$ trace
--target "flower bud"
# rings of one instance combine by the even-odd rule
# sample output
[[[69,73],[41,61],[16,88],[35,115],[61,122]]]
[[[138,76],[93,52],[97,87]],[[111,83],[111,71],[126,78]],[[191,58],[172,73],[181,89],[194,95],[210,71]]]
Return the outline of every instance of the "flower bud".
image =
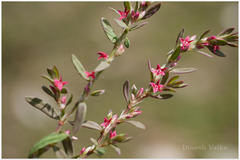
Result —
[[[115,56],[119,56],[123,54],[125,51],[124,46],[121,44],[118,48],[116,54],[115,52]]]

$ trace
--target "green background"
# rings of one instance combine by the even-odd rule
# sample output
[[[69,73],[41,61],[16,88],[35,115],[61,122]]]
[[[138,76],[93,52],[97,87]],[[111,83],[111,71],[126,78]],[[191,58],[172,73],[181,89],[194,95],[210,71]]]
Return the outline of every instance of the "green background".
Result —
[[[76,72],[71,62],[71,54],[76,54],[88,70],[93,70],[98,63],[96,52],[101,51],[110,53],[112,45],[105,36],[100,25],[100,18],[104,16],[109,19],[116,29],[116,23],[111,19],[119,17],[109,7],[123,9],[122,3],[84,2],[60,3],[34,2],[2,2],[2,9],[2,72],[2,158],[25,158],[33,144],[56,129],[56,122],[39,112],[24,101],[24,96],[36,96],[53,103],[52,99],[43,93],[41,89],[42,84],[49,84],[39,76],[46,73],[46,68],[54,64],[59,68],[64,80],[69,82],[68,87],[75,96],[74,100],[79,96],[86,82]],[[120,145],[123,154],[119,157],[110,147],[104,157],[119,158],[227,158],[236,158],[238,153],[238,48],[222,47],[221,50],[227,54],[227,58],[215,57],[211,59],[194,52],[184,56],[179,66],[199,68],[195,73],[181,76],[190,86],[183,89],[179,89],[173,98],[166,100],[147,99],[142,105],[143,114],[136,119],[142,122],[147,126],[147,130],[141,130],[125,124],[119,126],[118,133],[124,132],[133,137],[132,141]],[[106,89],[106,93],[99,97],[90,97],[87,102],[88,108],[87,119],[101,123],[108,110],[118,113],[126,106],[122,93],[122,83],[128,79],[138,87],[146,87],[149,82],[149,75],[147,67],[147,59],[150,58],[154,66],[165,62],[167,52],[173,47],[179,31],[184,27],[186,35],[199,35],[208,29],[212,31],[210,35],[214,35],[226,28],[231,27],[238,29],[238,2],[203,2],[199,3],[179,2],[163,2],[160,11],[149,19],[149,24],[140,29],[129,34],[131,44],[122,57],[116,59],[110,69],[105,71],[95,85],[93,89]],[[96,131],[82,128],[78,134],[79,140],[75,145],[77,153],[83,147],[91,144],[89,138],[98,136]],[[216,150],[210,149],[208,145],[218,145],[225,148]],[[43,157],[54,157],[53,151],[48,151]],[[186,145],[195,149],[185,149]],[[117,32],[122,32],[118,27]]]

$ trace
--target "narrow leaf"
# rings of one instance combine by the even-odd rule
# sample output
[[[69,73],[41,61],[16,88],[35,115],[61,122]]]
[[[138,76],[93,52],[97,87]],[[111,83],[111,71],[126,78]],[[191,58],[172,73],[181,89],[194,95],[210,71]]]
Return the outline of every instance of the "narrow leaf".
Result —
[[[45,75],[41,75],[41,77],[47,80],[51,83],[55,82],[54,81],[53,79]]]
[[[135,25],[129,29],[129,31],[133,31],[142,27],[146,25],[147,24],[149,23],[147,22],[142,22],[144,23],[140,23]]]
[[[168,81],[167,86],[171,86],[171,84],[179,78],[179,76],[174,76]]]
[[[138,128],[142,129],[146,129],[146,128],[144,124],[138,121],[134,121],[133,120],[129,121],[125,121],[128,123]]]
[[[127,28],[129,27],[123,22],[123,21],[118,19],[114,19],[119,26],[124,29]]]
[[[52,70],[55,74],[56,78],[58,78],[59,80],[60,76],[59,72],[56,66],[54,65]]]
[[[70,137],[67,137],[67,138],[62,141],[62,142],[64,149],[65,153],[70,156],[74,155],[73,154],[73,148],[72,141]]]
[[[142,19],[146,19],[151,17],[153,15],[160,9],[161,5],[161,3],[159,3],[153,6],[149,9],[148,9],[146,13]]]
[[[73,98],[73,94],[72,93],[66,104],[67,107],[70,103],[71,103]]]
[[[224,30],[220,33],[219,32],[220,37],[222,35],[230,34],[235,28],[231,27],[233,28],[229,28]]]
[[[82,64],[74,54],[72,56],[72,60],[75,67],[78,72],[84,79],[89,80],[89,79],[86,74],[85,71],[86,73],[86,71]]]
[[[105,90],[96,90],[92,92],[91,95],[92,96],[97,96],[101,95],[105,93]]]
[[[99,65],[96,67],[95,72],[99,72],[104,70],[108,68],[110,65],[109,63],[105,61],[101,61]]]
[[[109,40],[113,43],[115,43],[117,40],[117,36],[114,32],[111,25],[108,21],[108,20],[102,17],[101,19],[101,23],[104,31]]]
[[[42,90],[50,96],[54,98],[55,98],[55,96],[50,89],[43,85],[42,88]]]
[[[214,57],[213,56],[208,54],[208,53],[201,51],[198,50],[197,52],[201,54],[210,58]]]
[[[83,122],[82,127],[83,127],[87,128],[101,131],[102,129],[102,127],[97,123],[93,121],[88,121],[84,123]]]
[[[118,154],[119,155],[121,155],[121,149],[114,145],[110,144],[110,147],[114,149]]]
[[[178,35],[176,42],[176,47],[178,45],[179,41],[179,39],[183,37],[184,33],[184,29],[182,29]]]
[[[205,36],[211,31],[209,30],[205,31],[200,37],[199,39],[200,41],[203,37],[204,39],[204,35]]]
[[[51,118],[58,120],[59,118],[58,114],[56,112],[53,107],[51,107],[48,103],[44,103],[41,99],[33,97],[25,97],[25,100],[30,104],[37,109],[41,111]]]
[[[42,152],[42,148],[43,149],[48,146],[62,141],[68,137],[68,134],[62,133],[53,133],[45,137],[35,144],[32,148],[29,153],[29,158],[35,158],[40,156],[39,152]]]
[[[72,121],[73,127],[73,134],[76,134],[77,132],[80,128],[85,119],[86,113],[87,108],[86,103],[82,102],[83,103],[79,103],[77,109],[75,116],[75,118],[73,122]]]
[[[131,2],[127,1],[125,1],[124,4],[124,8],[128,10],[129,12],[131,9]]]
[[[184,74],[191,73],[197,70],[198,69],[192,68],[176,68],[170,71],[171,73],[180,74]]]
[[[128,80],[126,81],[125,82],[123,86],[123,91],[124,97],[127,103],[128,101],[129,103],[129,85],[130,85]]]
[[[168,99],[174,96],[171,94],[159,94],[161,95],[154,96],[152,97],[159,99]]]
[[[90,138],[91,142],[95,145],[97,146],[98,144],[97,140],[93,139],[95,138]]]
[[[169,62],[171,62],[177,59],[180,53],[180,46],[178,46],[171,55],[169,59]]]

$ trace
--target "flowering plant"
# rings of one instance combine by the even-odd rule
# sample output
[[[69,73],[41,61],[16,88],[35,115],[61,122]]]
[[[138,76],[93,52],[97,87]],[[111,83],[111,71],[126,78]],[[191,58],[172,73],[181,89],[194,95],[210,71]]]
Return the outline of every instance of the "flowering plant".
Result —
[[[93,121],[87,120],[86,115],[87,107],[86,103],[89,96],[99,96],[105,92],[104,89],[92,91],[94,84],[104,70],[110,67],[115,58],[121,56],[130,45],[130,41],[127,37],[128,33],[138,29],[147,24],[146,20],[156,13],[161,8],[161,3],[153,4],[149,2],[135,2],[134,8],[130,2],[124,2],[124,11],[111,9],[118,14],[119,18],[114,21],[123,29],[122,33],[118,36],[107,19],[103,18],[101,20],[102,27],[107,37],[113,45],[112,53],[108,54],[100,50],[96,59],[100,61],[99,65],[92,71],[87,71],[76,56],[72,54],[72,61],[78,73],[85,79],[87,83],[77,101],[73,104],[73,94],[69,94],[69,90],[65,86],[69,83],[63,80],[62,76],[56,66],[47,70],[48,75],[41,76],[49,82],[49,87],[42,86],[43,91],[54,99],[57,107],[44,102],[42,99],[34,97],[26,97],[26,101],[34,107],[41,111],[51,118],[57,120],[57,126],[55,131],[42,139],[33,146],[29,154],[30,158],[40,157],[43,153],[52,148],[58,158],[85,158],[93,154],[100,156],[105,154],[107,147],[112,147],[118,154],[122,154],[118,144],[127,142],[132,139],[125,133],[121,133],[117,128],[119,124],[128,123],[138,128],[145,129],[145,125],[138,121],[130,120],[142,114],[140,103],[147,98],[167,99],[171,98],[176,90],[188,86],[181,80],[177,80],[180,78],[179,74],[183,74],[190,73],[196,70],[195,68],[175,68],[186,52],[195,51],[208,57],[218,56],[225,57],[225,54],[220,51],[220,46],[226,46],[237,47],[238,36],[237,33],[232,33],[234,28],[227,29],[215,36],[207,36],[209,30],[203,33],[198,39],[196,35],[184,37],[184,29],[179,33],[174,47],[167,55],[167,61],[164,65],[157,64],[156,68],[153,67],[148,59],[148,67],[150,74],[150,79],[146,86],[138,89],[135,84],[130,85],[130,81],[126,81],[123,85],[123,93],[126,103],[126,107],[122,110],[121,114],[116,114],[111,111],[103,118],[103,122],[98,123]],[[85,147],[78,148],[74,151],[73,146],[73,142],[77,140],[76,134],[82,126],[99,132],[99,138],[90,138],[92,145]],[[72,130],[64,130],[62,127],[66,125],[72,126]],[[202,51],[203,48],[207,48],[212,54],[209,54]],[[75,115],[74,119],[70,120],[72,115]],[[62,148],[60,145],[62,142]]]

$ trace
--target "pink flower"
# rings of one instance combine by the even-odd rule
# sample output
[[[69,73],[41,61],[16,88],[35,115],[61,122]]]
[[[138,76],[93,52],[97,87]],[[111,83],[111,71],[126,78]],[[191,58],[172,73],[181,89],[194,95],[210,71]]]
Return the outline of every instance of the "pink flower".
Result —
[[[68,82],[66,81],[62,81],[62,77],[60,77],[60,80],[56,79],[54,79],[54,83],[55,87],[56,87],[61,91],[64,85],[68,84]]]
[[[151,85],[153,89],[153,93],[155,93],[159,91],[159,92],[163,92],[162,91],[164,87],[164,85],[158,83],[160,82],[158,80],[156,84],[152,82],[149,84]]]
[[[86,149],[87,148],[83,147],[80,152],[80,154],[83,154]]]
[[[118,56],[122,55],[125,51],[124,46],[121,44],[118,48],[116,54],[116,56]]]
[[[160,75],[164,76],[165,74],[165,70],[168,68],[161,68],[159,64],[157,64],[157,68],[156,69],[152,68],[151,71],[153,73],[157,75],[157,76]]]
[[[131,12],[131,16],[134,22],[135,21],[137,20],[139,16],[139,12],[135,12],[133,11]]]
[[[70,130],[66,130],[65,133],[66,134],[70,135],[68,134],[70,134]]]
[[[183,51],[187,51],[189,47],[191,42],[192,42],[194,37],[191,37],[191,39],[188,35],[184,40],[184,38],[180,38],[181,45],[179,46],[181,46],[181,50]]]
[[[129,13],[129,10],[128,12],[126,8],[124,11],[125,12],[118,10],[118,12],[120,15],[119,20],[121,20],[127,18],[127,17]]]
[[[110,139],[114,139],[112,138],[116,137],[117,134],[115,130],[113,133],[111,129],[110,134]]]
[[[64,104],[66,103],[66,96],[63,96],[61,99],[61,103]]]
[[[106,128],[110,123],[112,119],[112,118],[109,119],[105,117],[104,120],[104,122],[100,125],[104,128]]]
[[[103,59],[107,59],[108,57],[108,55],[106,53],[102,52],[100,52],[96,53],[100,55],[97,60],[99,60],[103,58]]]
[[[90,72],[86,71],[85,73],[89,79],[89,77],[92,77],[94,80],[95,78],[95,72],[94,71]]]

